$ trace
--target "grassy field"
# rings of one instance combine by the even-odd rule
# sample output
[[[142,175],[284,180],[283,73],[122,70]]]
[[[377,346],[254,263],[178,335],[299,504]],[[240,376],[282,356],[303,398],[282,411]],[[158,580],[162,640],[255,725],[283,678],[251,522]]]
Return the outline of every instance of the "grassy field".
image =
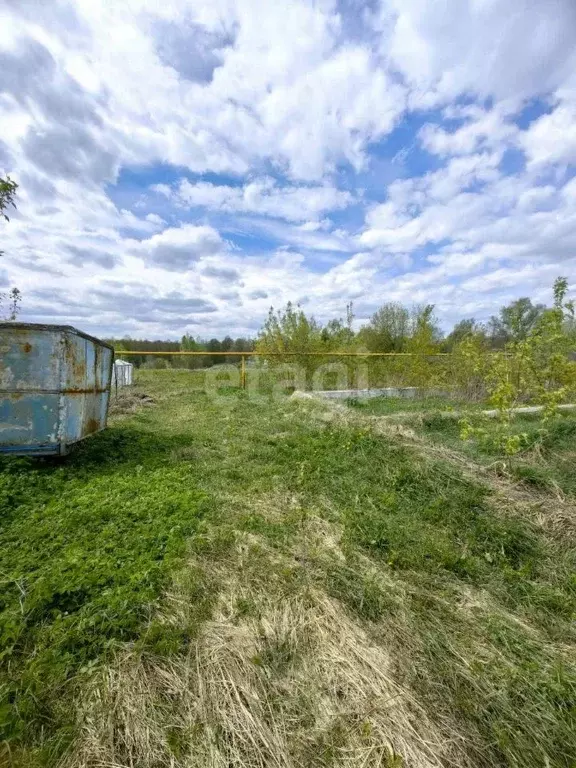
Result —
[[[358,410],[364,414],[378,416],[396,414],[419,414],[431,412],[436,413],[445,413],[467,411],[477,411],[489,407],[481,402],[471,403],[455,396],[445,397],[434,395],[421,397],[381,397],[366,399],[351,399],[347,401],[347,405]]]
[[[3,740],[0,762],[12,766],[176,768],[292,768],[450,766],[573,767],[576,763],[575,552],[573,452],[576,418],[564,415],[541,433],[535,420],[525,425],[539,437],[516,463],[541,473],[504,472],[484,445],[459,441],[457,418],[440,415],[443,403],[413,403],[406,418],[391,418],[393,403],[361,407],[285,397],[251,397],[234,389],[206,395],[191,372],[139,371],[136,392],[116,404],[109,429],[81,445],[64,463],[5,458],[0,464],[0,638],[0,722]]]
[[[466,403],[457,399],[444,400],[438,397],[409,400],[398,398],[379,398],[372,400],[349,402],[350,407],[367,416],[389,416],[414,429],[420,436],[458,452],[498,474],[523,482],[525,486],[548,491],[562,500],[565,496],[573,499],[576,495],[576,411],[559,411],[555,418],[543,423],[540,414],[518,413],[508,428],[496,418],[484,418],[481,409],[490,409],[489,405],[481,403]],[[508,457],[497,440],[508,431],[522,436],[522,444],[517,455]],[[481,429],[486,434],[462,440],[462,418]]]

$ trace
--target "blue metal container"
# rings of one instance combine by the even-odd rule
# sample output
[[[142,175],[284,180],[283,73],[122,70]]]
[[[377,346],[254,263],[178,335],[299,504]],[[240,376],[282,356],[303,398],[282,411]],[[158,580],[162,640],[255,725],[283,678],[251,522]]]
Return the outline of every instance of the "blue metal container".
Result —
[[[106,427],[114,352],[111,346],[70,326],[11,323],[0,323],[0,453],[16,455],[64,455],[70,445]]]

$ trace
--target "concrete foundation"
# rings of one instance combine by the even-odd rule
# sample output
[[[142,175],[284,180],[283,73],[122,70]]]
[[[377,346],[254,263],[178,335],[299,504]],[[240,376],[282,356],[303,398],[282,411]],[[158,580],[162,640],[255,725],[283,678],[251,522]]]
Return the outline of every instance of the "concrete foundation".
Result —
[[[313,392],[317,396],[329,399],[366,399],[382,397],[413,398],[417,396],[420,388],[416,387],[388,387],[386,388],[381,388],[354,390],[353,389],[347,390],[319,391]],[[431,394],[428,390],[425,394]]]

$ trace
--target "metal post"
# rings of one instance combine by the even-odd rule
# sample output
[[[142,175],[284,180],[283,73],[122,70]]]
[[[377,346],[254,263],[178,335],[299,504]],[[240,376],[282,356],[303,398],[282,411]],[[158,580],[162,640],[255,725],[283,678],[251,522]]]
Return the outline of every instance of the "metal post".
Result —
[[[246,390],[246,370],[245,355],[241,355],[241,385],[242,389]]]

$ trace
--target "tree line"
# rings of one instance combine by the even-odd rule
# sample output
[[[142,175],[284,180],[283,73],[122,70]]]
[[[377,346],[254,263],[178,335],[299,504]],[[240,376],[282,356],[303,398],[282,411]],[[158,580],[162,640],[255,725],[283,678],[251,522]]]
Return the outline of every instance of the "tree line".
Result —
[[[504,306],[485,323],[469,317],[458,321],[449,333],[443,334],[432,304],[409,307],[397,302],[385,302],[358,330],[354,330],[354,313],[352,304],[347,305],[344,316],[323,323],[297,305],[290,302],[281,310],[271,309],[255,339],[243,337],[233,338],[228,335],[221,339],[203,339],[185,335],[178,341],[123,338],[110,340],[120,358],[123,351],[164,352],[194,351],[207,353],[194,357],[129,355],[129,359],[138,367],[150,368],[177,367],[194,369],[239,362],[234,352],[257,351],[272,361],[275,355],[285,355],[285,361],[304,362],[304,354],[321,352],[330,353],[345,351],[384,353],[414,353],[420,355],[432,355],[442,353],[453,353],[463,341],[472,338],[485,349],[496,351],[505,349],[508,345],[526,340],[546,315],[547,306],[535,303],[528,297],[522,297]],[[566,316],[564,330],[576,349],[576,329],[574,321]],[[231,355],[217,355],[217,353],[229,352]],[[298,360],[298,352],[303,354],[302,360]]]
[[[297,363],[298,388],[326,388],[325,375],[331,373],[321,353],[334,353],[333,375],[339,380],[331,383],[329,388],[363,388],[367,386],[415,386],[427,388],[454,388],[471,397],[486,397],[504,413],[509,413],[518,402],[534,401],[545,405],[551,414],[558,404],[576,393],[576,334],[575,303],[568,298],[568,280],[560,276],[554,283],[552,307],[533,303],[529,297],[520,298],[503,307],[484,324],[471,317],[459,321],[447,335],[443,335],[431,304],[410,307],[391,302],[383,304],[356,333],[353,327],[353,305],[348,305],[345,317],[322,324],[291,303],[281,311],[271,310],[257,338],[256,348],[271,367],[289,363]],[[360,366],[358,358],[344,355],[338,356],[338,352],[396,353],[395,357],[365,357]]]
[[[126,358],[136,366],[146,369],[157,369],[169,367],[178,368],[196,369],[238,362],[238,356],[231,354],[235,352],[253,351],[255,344],[254,340],[242,337],[234,338],[226,336],[221,340],[214,338],[206,340],[188,335],[184,335],[180,341],[137,339],[125,337],[120,340],[107,339],[114,346],[117,357],[121,358],[124,351],[159,352],[205,352],[205,355],[191,356],[181,356],[127,355]],[[214,354],[230,352],[230,355]]]
[[[307,315],[300,306],[289,303],[284,310],[276,311],[271,308],[256,341],[256,348],[263,353],[361,351],[380,353],[417,353],[428,354],[453,352],[464,339],[475,336],[487,349],[501,350],[511,343],[525,340],[540,323],[548,310],[544,304],[536,304],[528,297],[522,297],[503,307],[485,323],[469,317],[458,321],[448,334],[443,334],[432,304],[408,307],[398,302],[385,302],[356,333],[353,328],[354,317],[352,303],[347,306],[344,318],[333,319],[325,324],[320,323],[312,316]],[[575,322],[566,316],[564,331],[576,341]],[[568,286],[565,278],[557,278],[564,285]]]

